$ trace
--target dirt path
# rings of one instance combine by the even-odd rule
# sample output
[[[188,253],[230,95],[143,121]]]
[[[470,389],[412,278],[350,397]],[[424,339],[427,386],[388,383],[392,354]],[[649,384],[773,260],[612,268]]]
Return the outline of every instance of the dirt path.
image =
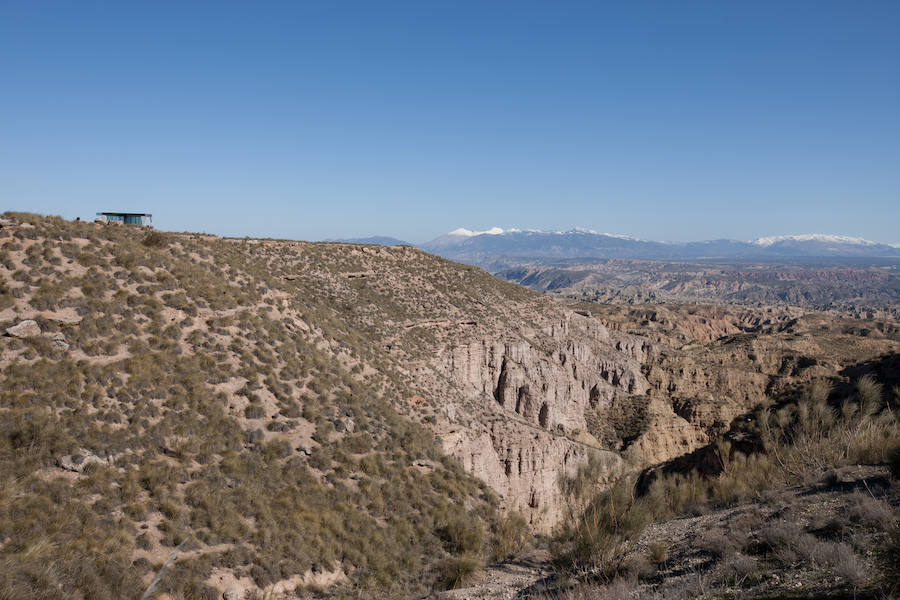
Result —
[[[549,566],[550,554],[545,550],[535,550],[511,561],[488,566],[482,572],[468,587],[437,593],[430,597],[435,600],[512,600],[519,597],[523,590],[532,589],[542,580],[548,577],[551,573]]]

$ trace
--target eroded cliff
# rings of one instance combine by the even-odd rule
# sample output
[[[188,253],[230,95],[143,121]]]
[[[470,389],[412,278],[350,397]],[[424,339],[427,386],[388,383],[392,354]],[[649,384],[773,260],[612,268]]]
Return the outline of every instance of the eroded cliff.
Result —
[[[507,507],[525,514],[536,529],[547,531],[563,516],[558,481],[561,474],[570,474],[592,454],[600,455],[610,478],[622,468],[620,456],[587,432],[586,412],[611,405],[615,399],[643,393],[649,388],[638,359],[646,357],[645,347],[648,342],[629,335],[611,334],[608,329],[590,317],[561,309],[561,319],[524,331],[498,332],[499,337],[483,335],[451,336],[433,362],[459,392],[477,417],[464,426],[441,432],[445,450],[460,459],[469,471],[486,481],[500,496]]]

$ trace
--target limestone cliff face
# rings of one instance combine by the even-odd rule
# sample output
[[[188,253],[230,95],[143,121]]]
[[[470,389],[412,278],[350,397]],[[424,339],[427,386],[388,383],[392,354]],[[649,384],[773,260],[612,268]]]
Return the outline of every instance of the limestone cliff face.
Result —
[[[586,411],[611,404],[616,397],[645,393],[649,386],[641,371],[640,361],[651,353],[648,342],[636,336],[618,335],[614,338],[605,327],[588,317],[570,313],[565,320],[547,324],[540,331],[509,333],[499,338],[484,335],[461,339],[448,345],[435,359],[436,367],[459,388],[475,411],[488,415],[487,426],[481,430],[461,426],[440,433],[445,450],[460,460],[465,468],[488,483],[500,496],[507,507],[523,512],[537,530],[547,530],[560,520],[564,503],[559,496],[558,479],[561,473],[572,473],[594,452],[603,455],[610,476],[621,467],[621,459],[616,453],[598,448],[600,444],[587,433]]]

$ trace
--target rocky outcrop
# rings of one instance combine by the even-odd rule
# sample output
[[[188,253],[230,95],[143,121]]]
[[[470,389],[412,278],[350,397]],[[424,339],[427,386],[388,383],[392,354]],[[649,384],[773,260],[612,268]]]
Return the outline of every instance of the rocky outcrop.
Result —
[[[485,481],[501,497],[508,508],[521,511],[537,530],[547,530],[560,520],[563,505],[558,484],[560,474],[574,472],[593,452],[603,455],[610,475],[620,468],[621,460],[617,454],[600,448],[600,443],[587,434],[586,412],[610,405],[616,397],[645,393],[649,386],[641,371],[640,360],[651,354],[650,342],[637,336],[613,335],[592,318],[569,312],[565,320],[550,323],[530,336],[509,334],[501,338],[482,336],[457,340],[436,357],[436,366],[461,391],[464,398],[486,417],[474,421],[490,423],[484,430],[462,427],[440,433],[445,451],[459,459],[466,469]]]
[[[570,320],[548,326],[545,332],[549,338],[541,338],[542,344],[520,338],[495,339],[482,337],[457,343],[439,357],[439,365],[448,377],[472,397],[492,398],[499,407],[545,429],[563,432],[585,429],[585,407],[608,404],[617,393],[644,394],[649,386],[641,371],[641,364],[634,356],[647,357],[649,343],[634,336],[611,345],[609,331],[591,319],[571,314],[579,322],[574,326]]]
[[[708,442],[708,437],[703,430],[676,414],[668,403],[655,399],[649,403],[640,432],[629,445],[625,453],[632,464],[639,465],[656,464],[692,451]]]
[[[488,430],[475,438],[469,428],[455,428],[441,436],[445,452],[457,458],[466,470],[481,478],[500,498],[506,509],[520,512],[527,517],[533,529],[547,533],[562,517],[565,504],[558,482],[561,475],[571,475],[593,454],[599,456],[607,467],[604,474],[608,480],[621,471],[622,461],[618,454],[593,448],[560,435],[556,436],[538,428],[530,427],[520,422],[507,420],[493,422]]]
[[[805,324],[787,311],[780,313],[708,307],[640,307],[632,309],[605,307],[602,322],[581,312],[569,312],[563,320],[532,320],[533,328],[493,332],[488,328],[473,329],[445,344],[434,360],[434,366],[465,399],[453,409],[472,418],[462,428],[442,436],[445,449],[499,494],[506,506],[524,512],[539,531],[551,528],[561,516],[557,481],[560,473],[570,472],[587,459],[591,451],[616,452],[632,467],[648,467],[693,452],[727,429],[736,417],[768,402],[789,384],[818,377],[835,369],[825,357],[833,344],[821,347],[796,333],[813,328],[821,335],[822,323]],[[610,459],[610,474],[623,462]]]
[[[12,337],[23,338],[35,337],[41,335],[41,330],[36,321],[30,319],[28,320],[24,320],[6,329],[6,334]]]
[[[721,430],[727,426],[736,415],[766,401],[766,393],[772,377],[764,372],[757,372],[746,367],[705,364],[688,356],[679,356],[673,359],[667,359],[648,370],[648,379],[655,390],[661,395],[671,399],[673,408],[680,416],[708,431]]]
[[[15,325],[8,327],[5,331],[6,335],[12,337],[23,339],[34,338],[44,335],[49,341],[51,346],[56,349],[64,351],[68,350],[70,346],[67,341],[63,333],[59,332],[53,333],[43,333],[40,327],[36,321],[32,319],[27,319],[21,321]]]
[[[66,341],[65,336],[60,332],[51,335],[50,338],[51,345],[55,348],[59,350],[65,351],[70,348],[70,344]]]
[[[56,463],[59,468],[68,471],[79,473],[83,472],[86,467],[91,464],[97,464],[102,465],[111,464],[111,460],[102,458],[87,449],[80,449],[73,454],[61,456],[57,458]]]

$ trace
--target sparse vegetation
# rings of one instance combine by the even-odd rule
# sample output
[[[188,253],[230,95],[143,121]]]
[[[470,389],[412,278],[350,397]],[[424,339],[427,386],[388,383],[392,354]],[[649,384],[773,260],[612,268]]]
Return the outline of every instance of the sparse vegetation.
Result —
[[[6,213],[6,218],[35,225],[17,229],[4,245],[3,268],[17,271],[0,288],[2,304],[77,315],[63,320],[41,320],[42,332],[61,334],[72,349],[62,351],[43,336],[22,341],[4,337],[0,409],[0,598],[138,598],[160,565],[158,557],[191,536],[187,555],[166,572],[158,589],[180,598],[219,597],[207,582],[214,568],[226,568],[264,588],[293,576],[326,571],[347,575],[346,590],[365,590],[366,596],[404,597],[465,580],[490,557],[509,554],[524,543],[524,522],[497,514],[497,502],[486,488],[441,454],[432,435],[395,410],[412,394],[411,381],[376,349],[379,332],[350,325],[346,312],[373,304],[402,320],[408,311],[385,286],[356,285],[359,298],[339,303],[315,271],[364,270],[349,257],[314,246],[247,244]],[[421,348],[424,338],[411,331],[408,347]],[[435,468],[424,474],[412,464],[427,459]],[[328,593],[342,594],[340,584]]]

